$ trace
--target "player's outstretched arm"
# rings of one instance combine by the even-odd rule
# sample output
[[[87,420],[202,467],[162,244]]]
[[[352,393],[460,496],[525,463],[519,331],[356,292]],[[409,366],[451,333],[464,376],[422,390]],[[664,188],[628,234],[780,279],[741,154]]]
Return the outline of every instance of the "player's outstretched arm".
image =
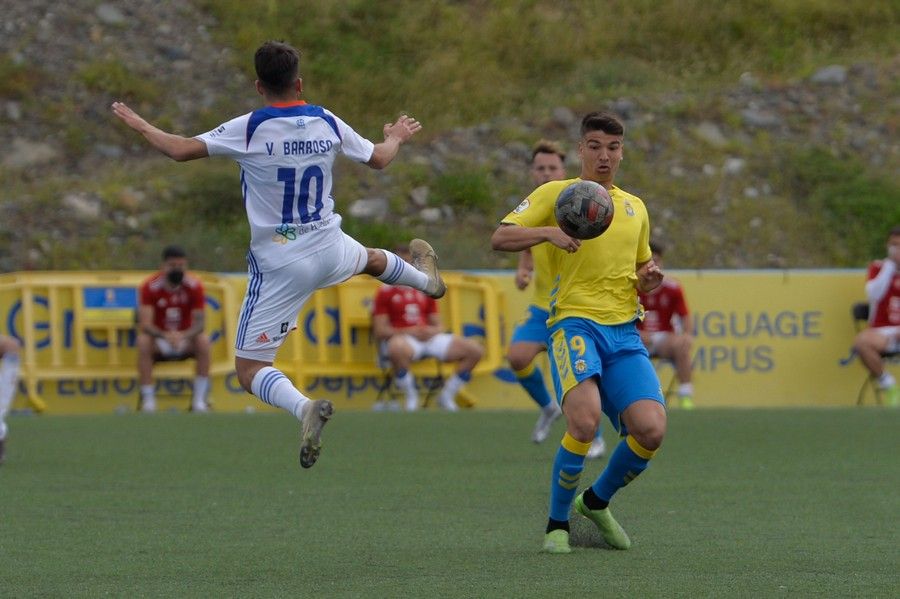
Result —
[[[184,161],[208,157],[208,150],[206,144],[198,139],[185,137],[165,132],[152,125],[122,102],[113,102],[112,107],[113,114],[127,125],[144,136],[152,146],[167,156],[177,161]]]
[[[581,246],[581,241],[569,236],[559,228],[551,226],[539,227],[529,227],[504,223],[497,228],[490,239],[493,250],[516,252],[544,242],[548,242],[570,253],[574,252]]]
[[[388,123],[384,125],[383,130],[385,141],[375,145],[371,159],[365,164],[375,169],[383,169],[394,159],[399,151],[399,147],[422,128],[421,123],[414,118],[403,114],[394,124]]]

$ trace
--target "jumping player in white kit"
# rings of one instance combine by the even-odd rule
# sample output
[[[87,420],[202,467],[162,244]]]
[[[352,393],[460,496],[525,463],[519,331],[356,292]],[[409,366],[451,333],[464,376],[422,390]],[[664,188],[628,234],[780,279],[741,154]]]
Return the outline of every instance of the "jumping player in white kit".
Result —
[[[315,290],[335,285],[359,273],[369,274],[388,284],[412,286],[437,299],[445,294],[445,286],[437,269],[436,256],[429,243],[418,239],[411,241],[412,266],[387,250],[366,248],[342,231],[331,194],[333,162],[338,152],[378,170],[390,164],[402,144],[422,128],[417,120],[405,115],[383,127],[384,141],[373,145],[327,109],[299,101],[303,83],[299,76],[299,51],[286,43],[268,41],[255,52],[256,88],[266,101],[266,107],[225,122],[207,133],[189,138],[161,131],[119,101],[112,104],[113,114],[144,136],[153,147],[177,162],[219,155],[230,157],[240,164],[240,183],[251,232],[251,244],[248,259],[249,280],[238,323],[235,368],[242,387],[266,403],[289,411],[301,421],[300,464],[307,469],[319,458],[321,429],[334,412],[330,401],[307,399],[273,364],[276,352],[295,325],[300,309]]]

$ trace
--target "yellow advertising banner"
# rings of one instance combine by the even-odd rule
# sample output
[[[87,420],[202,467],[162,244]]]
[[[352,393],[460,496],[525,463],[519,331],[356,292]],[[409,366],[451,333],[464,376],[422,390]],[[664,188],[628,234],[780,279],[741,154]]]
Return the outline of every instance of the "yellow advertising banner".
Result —
[[[692,316],[695,404],[699,407],[841,406],[854,404],[867,376],[851,352],[855,329],[850,310],[853,303],[863,299],[863,270],[786,271],[673,271],[667,274],[682,282]],[[148,272],[112,273],[15,273],[0,276],[0,333],[15,336],[25,343],[22,384],[14,408],[33,408],[53,413],[131,411],[137,404],[133,318],[136,286]],[[338,409],[370,409],[385,379],[375,360],[375,344],[368,323],[369,299],[378,282],[362,276],[346,284],[318,292],[299,316],[295,329],[288,332],[276,362],[309,396],[334,400]],[[503,361],[503,352],[514,325],[525,313],[531,293],[515,289],[512,272],[447,273],[451,292],[440,303],[447,330],[480,340],[488,349],[467,390],[478,399],[476,409],[532,409],[536,408]],[[207,288],[207,324],[213,344],[213,382],[210,398],[216,411],[271,410],[240,388],[233,370],[233,350],[237,316],[246,285],[245,275],[199,273]],[[184,409],[189,405],[193,364],[161,364],[156,371],[160,408]],[[672,379],[672,366],[662,363],[658,370],[664,390]],[[432,383],[429,369],[424,369],[420,385]]]

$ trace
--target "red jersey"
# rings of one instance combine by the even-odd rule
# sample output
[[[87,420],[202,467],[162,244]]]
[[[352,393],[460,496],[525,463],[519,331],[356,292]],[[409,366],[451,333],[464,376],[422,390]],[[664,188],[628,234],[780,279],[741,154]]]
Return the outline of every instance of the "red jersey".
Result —
[[[373,315],[388,315],[391,327],[399,329],[429,324],[429,316],[438,313],[437,303],[434,299],[411,287],[401,286],[384,285],[378,291],[375,297]]]
[[[140,288],[140,305],[149,305],[154,307],[153,321],[155,326],[164,331],[181,331],[189,329],[192,325],[192,311],[204,308],[205,297],[201,282],[197,279],[186,274],[180,286],[173,290],[167,286],[165,273],[161,272],[146,279]]]
[[[873,327],[900,326],[900,268],[894,274],[887,291],[884,295],[874,306],[870,306],[870,315],[869,324]],[[871,263],[868,270],[868,276],[867,280],[873,280],[879,273],[883,265],[883,261],[879,260]]]
[[[666,278],[659,287],[650,293],[639,293],[639,300],[645,311],[645,319],[638,322],[638,329],[649,332],[674,332],[673,316],[677,315],[683,318],[690,314],[680,284],[676,281]]]

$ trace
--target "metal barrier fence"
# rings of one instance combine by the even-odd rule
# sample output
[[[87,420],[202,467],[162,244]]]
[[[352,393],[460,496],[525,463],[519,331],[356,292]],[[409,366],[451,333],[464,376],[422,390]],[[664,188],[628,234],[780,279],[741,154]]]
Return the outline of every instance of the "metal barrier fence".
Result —
[[[22,382],[28,402],[35,411],[44,411],[49,405],[41,391],[43,381],[56,381],[59,387],[69,381],[129,380],[122,388],[133,389],[137,362],[135,321],[138,286],[151,272],[125,271],[99,272],[25,272],[0,275],[0,331],[23,341]],[[368,377],[383,374],[377,359],[377,345],[371,335],[371,304],[380,282],[368,277],[355,277],[341,285],[316,292],[298,317],[298,330],[291,334],[279,353],[275,364],[303,390],[324,377]],[[482,341],[486,352],[474,374],[489,374],[504,363],[503,296],[489,278],[457,273],[446,273],[448,292],[439,305],[446,330]],[[212,342],[211,375],[232,394],[241,392],[234,379],[234,349],[240,300],[246,287],[246,277],[190,271],[203,282],[206,293],[206,331]],[[159,363],[154,368],[154,378],[192,378],[194,361]],[[93,401],[73,397],[67,401]],[[47,396],[53,395],[51,389],[43,389]]]

